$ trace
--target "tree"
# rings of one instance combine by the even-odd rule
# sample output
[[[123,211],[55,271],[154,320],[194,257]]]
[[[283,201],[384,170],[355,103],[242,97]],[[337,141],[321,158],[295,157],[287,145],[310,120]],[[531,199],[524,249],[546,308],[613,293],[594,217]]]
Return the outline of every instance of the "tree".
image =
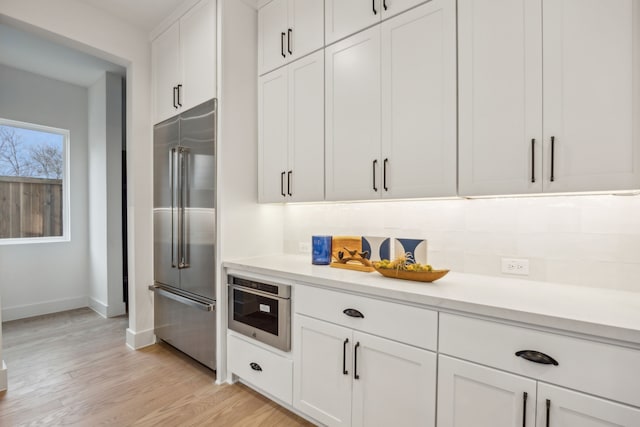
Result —
[[[8,176],[30,176],[30,161],[22,147],[23,143],[20,136],[16,134],[15,130],[8,127],[1,126],[0,129],[0,174]]]
[[[63,160],[61,147],[54,145],[43,143],[41,143],[36,146],[29,147],[29,153],[31,161],[32,175],[40,177],[54,179],[61,179],[63,172]]]
[[[27,144],[22,140],[22,136],[9,126],[0,126],[0,175],[56,179],[61,179],[63,176],[64,165],[62,149],[61,145],[44,141]]]

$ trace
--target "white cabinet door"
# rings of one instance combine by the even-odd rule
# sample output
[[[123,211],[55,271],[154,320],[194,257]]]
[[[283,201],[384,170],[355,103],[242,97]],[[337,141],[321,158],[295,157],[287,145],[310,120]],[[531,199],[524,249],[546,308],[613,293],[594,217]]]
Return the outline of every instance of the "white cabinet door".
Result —
[[[216,0],[203,0],[190,9],[180,20],[180,50],[182,69],[182,84],[180,101],[183,111],[196,106],[216,96]]]
[[[567,191],[633,189],[640,185],[640,69],[640,2],[636,0],[594,0],[587,2],[575,0],[545,0],[543,4],[544,64],[544,99],[545,153],[545,190],[554,192]],[[554,158],[553,170],[551,166],[552,153]],[[550,138],[554,138],[553,151]]]
[[[367,27],[380,22],[382,10],[382,0],[325,0],[325,40],[327,45]]]
[[[164,32],[155,39],[152,44],[152,62],[153,84],[153,91],[155,111],[155,118],[154,123],[160,122],[178,113],[177,94],[177,87],[180,82],[179,31],[179,23],[176,22]]]
[[[533,426],[535,421],[536,381],[445,356],[440,355],[438,359],[438,427],[510,427]]]
[[[349,426],[351,422],[351,403],[352,367],[349,362],[351,357],[352,330],[303,316],[295,315],[294,350],[294,407],[328,426]]]
[[[324,41],[324,4],[323,0],[289,0],[289,26],[287,30],[291,29],[291,35],[288,34],[287,47],[291,54],[290,60],[294,60],[323,47]]]
[[[260,78],[258,91],[259,113],[258,135],[259,143],[259,202],[281,202],[285,200],[286,194],[285,184],[287,168],[288,123],[287,110],[287,100],[288,96],[287,69],[283,68],[272,72]]]
[[[436,354],[431,352],[359,332],[354,332],[353,339],[354,376],[353,383],[353,427],[422,426],[426,427],[435,425],[436,377]]]
[[[404,14],[382,23],[382,157],[383,171],[382,196],[392,198],[442,196],[456,195],[457,162],[456,155],[456,49],[455,2],[448,0],[433,0],[428,3]]]
[[[542,191],[542,43],[541,0],[458,0],[459,106],[459,193],[464,196],[530,193]],[[583,17],[581,12],[575,17],[576,22]]]
[[[425,0],[382,0],[382,20],[405,11],[406,10],[419,4],[425,2]],[[451,5],[455,7],[454,3]]]
[[[627,406],[543,383],[538,383],[537,426],[542,427],[550,426],[555,427],[635,427],[640,426],[640,410]]]
[[[329,200],[350,200],[379,198],[381,187],[380,138],[380,27],[374,27],[335,44],[325,49],[326,109],[326,197]]]
[[[288,0],[273,0],[259,10],[258,15],[258,62],[259,74],[263,74],[277,67],[285,64],[287,59],[287,46]]]
[[[293,201],[320,201],[324,199],[324,52],[320,51],[307,57],[292,63],[288,66],[289,88],[288,94],[289,138],[289,156],[287,176],[287,199]]]

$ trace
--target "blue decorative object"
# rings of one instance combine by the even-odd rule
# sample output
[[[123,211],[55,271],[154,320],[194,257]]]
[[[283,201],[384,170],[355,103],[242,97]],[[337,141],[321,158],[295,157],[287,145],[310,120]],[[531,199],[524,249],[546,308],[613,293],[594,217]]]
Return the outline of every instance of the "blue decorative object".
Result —
[[[319,265],[329,265],[331,261],[332,243],[332,236],[312,236],[312,264]]]
[[[367,260],[368,259],[372,261],[377,261],[385,259],[391,260],[391,249],[390,238],[382,237],[362,236],[362,249],[363,253],[368,252]]]
[[[395,251],[396,257],[402,256],[404,255],[407,259],[407,263],[414,263],[427,264],[427,241],[422,239],[395,238]]]

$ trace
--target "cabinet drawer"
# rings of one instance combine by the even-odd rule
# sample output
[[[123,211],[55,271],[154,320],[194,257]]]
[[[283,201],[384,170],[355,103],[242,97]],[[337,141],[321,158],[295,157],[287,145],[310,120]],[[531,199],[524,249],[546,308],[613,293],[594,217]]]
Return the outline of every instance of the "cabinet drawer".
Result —
[[[228,335],[228,369],[248,383],[260,389],[287,404],[292,405],[292,390],[293,386],[292,373],[292,360],[263,349],[233,335]]]
[[[343,293],[307,286],[296,286],[294,305],[297,313],[306,315],[404,343],[435,351],[437,343],[437,313],[430,310]],[[350,317],[343,312],[348,309],[357,310],[365,317]]]
[[[488,321],[441,313],[439,343],[440,353],[454,356],[557,385],[583,391],[640,407],[640,381],[636,381],[640,374],[640,351],[602,343]],[[559,365],[534,363],[521,357],[516,357],[515,353],[524,350],[532,350],[544,353],[557,361]]]

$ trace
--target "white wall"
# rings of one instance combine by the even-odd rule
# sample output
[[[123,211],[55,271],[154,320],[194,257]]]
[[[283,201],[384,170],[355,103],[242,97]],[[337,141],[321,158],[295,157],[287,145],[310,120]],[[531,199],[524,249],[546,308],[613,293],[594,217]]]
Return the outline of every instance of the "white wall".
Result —
[[[20,22],[32,29],[36,28],[60,42],[123,66],[127,66],[127,96],[128,186],[129,302],[129,328],[127,332],[127,344],[136,348],[154,343],[152,295],[146,287],[152,283],[152,194],[149,190],[152,182],[152,166],[150,161],[152,150],[152,133],[150,107],[150,44],[146,33],[92,6],[73,0],[3,0],[0,18]]]
[[[500,276],[501,257],[527,258],[531,261],[529,279],[586,286],[640,291],[640,196],[591,195],[587,196],[537,197],[492,199],[380,202],[303,205],[289,205],[285,207],[285,251],[291,253],[298,252],[298,241],[310,242],[310,236],[317,234],[342,235],[361,235],[428,238],[428,261],[437,268],[447,268],[461,272]]]
[[[121,222],[121,163],[122,141],[122,78],[111,73],[106,73],[96,83],[89,88],[89,144],[88,163],[89,185],[89,272],[89,306],[107,318],[124,314],[126,310],[123,300],[123,291]]]
[[[221,275],[221,262],[226,260],[268,254],[283,253],[282,238],[283,234],[282,207],[277,205],[257,205],[257,13],[256,8],[239,0],[218,0],[218,57],[219,71],[218,75],[219,105],[218,130],[218,167],[217,270],[220,274],[217,290],[217,301],[227,301],[226,283]],[[226,316],[221,315],[227,310],[218,310],[218,339],[217,359],[219,368],[217,378],[218,382],[225,381],[226,353]]]
[[[4,361],[2,353],[3,353],[2,336],[2,327],[0,327],[0,391],[7,390],[7,370],[6,365]],[[2,313],[0,309],[0,325],[2,325]],[[0,299],[0,308],[1,306],[1,297]]]
[[[0,245],[0,291],[4,321],[74,308],[87,306],[88,257],[87,186],[87,89],[0,65],[0,117],[70,130],[70,242]]]

